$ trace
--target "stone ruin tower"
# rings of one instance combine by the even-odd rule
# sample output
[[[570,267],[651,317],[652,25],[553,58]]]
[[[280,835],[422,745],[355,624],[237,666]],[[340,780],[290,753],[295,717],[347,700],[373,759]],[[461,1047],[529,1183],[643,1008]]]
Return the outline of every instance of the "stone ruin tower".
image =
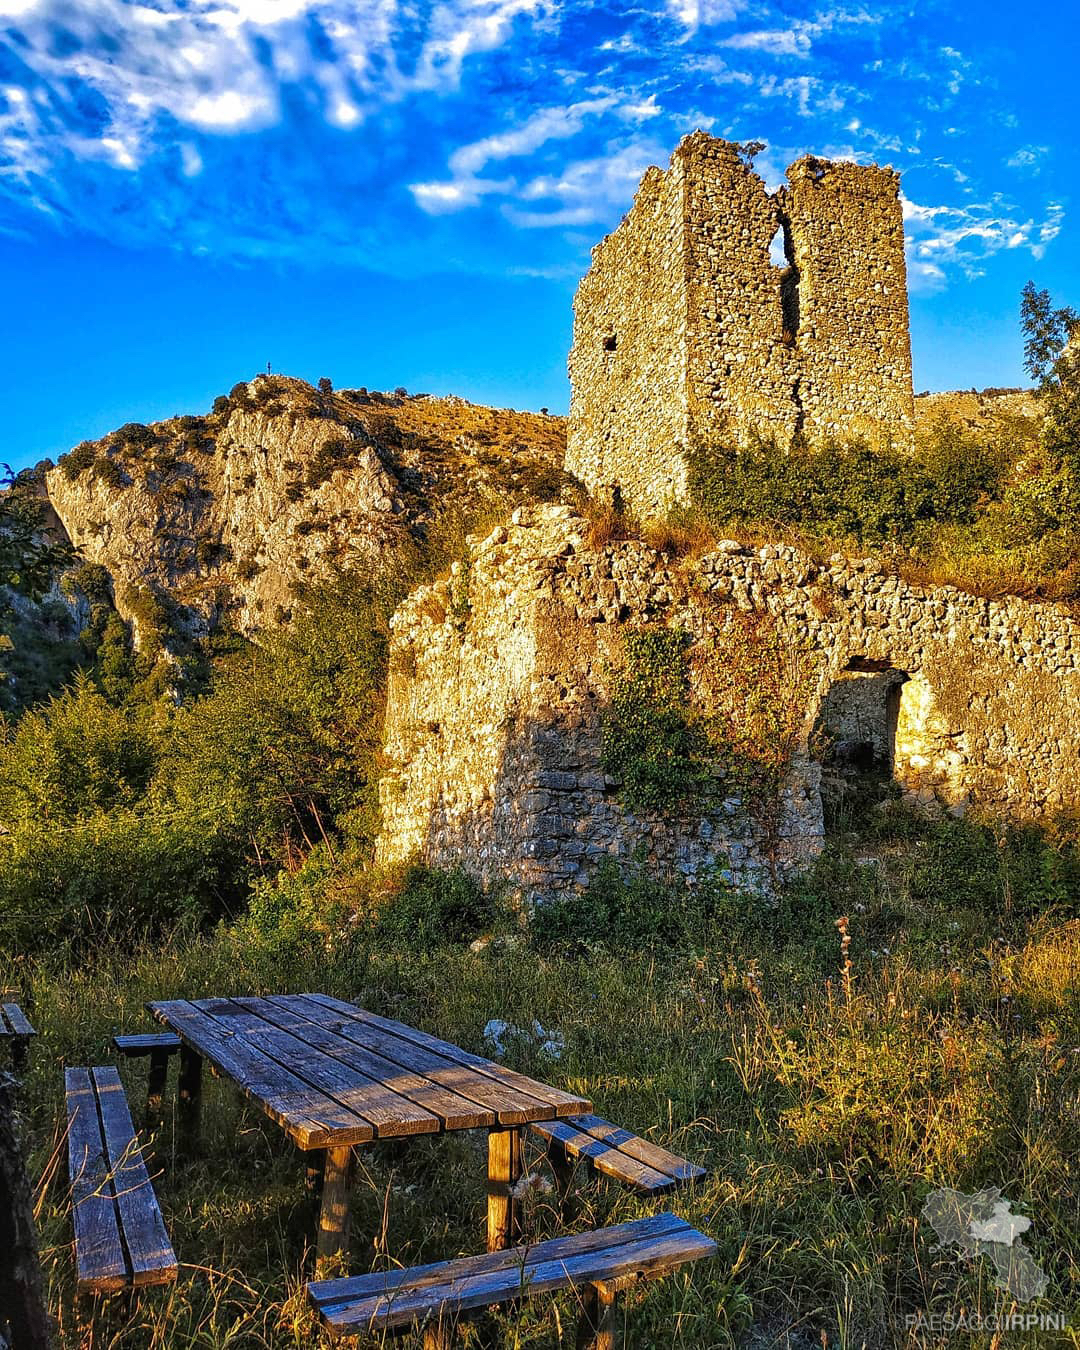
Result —
[[[568,363],[572,385],[566,467],[592,489],[615,488],[640,515],[659,512],[687,496],[689,463],[694,453],[771,438],[780,446],[862,438],[873,444],[912,445],[914,414],[903,225],[895,170],[804,157],[788,168],[788,182],[771,196],[736,144],[696,132],[679,142],[668,169],[649,168],[621,225],[598,245],[576,295],[573,344]],[[771,244],[781,234],[786,267],[771,261]]]

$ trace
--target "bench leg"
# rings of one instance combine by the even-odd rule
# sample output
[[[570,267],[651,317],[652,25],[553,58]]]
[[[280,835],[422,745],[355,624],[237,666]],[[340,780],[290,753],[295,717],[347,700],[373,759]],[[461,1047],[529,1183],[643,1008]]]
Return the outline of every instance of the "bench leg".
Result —
[[[575,1166],[564,1145],[556,1139],[550,1139],[547,1144],[547,1158],[555,1181],[556,1193],[559,1200],[561,1219],[564,1224],[571,1224],[577,1217],[579,1207],[576,1195],[573,1190],[573,1182]]]
[[[523,1131],[520,1127],[503,1128],[498,1127],[488,1130],[488,1188],[487,1251],[492,1252],[506,1249],[514,1244],[520,1233],[520,1202],[513,1196],[511,1187],[521,1178],[523,1167]]]
[[[164,1121],[164,1100],[167,1082],[169,1059],[169,1051],[154,1050],[150,1053],[145,1131],[148,1137],[153,1137],[159,1134]]]
[[[347,1265],[350,1233],[350,1193],[353,1169],[352,1165],[353,1149],[349,1146],[325,1150],[325,1163],[321,1209],[317,1241],[317,1273],[321,1278],[333,1268]]]
[[[614,1350],[617,1307],[617,1293],[608,1287],[591,1284],[585,1288],[583,1309],[577,1332],[577,1350]]]
[[[21,1076],[24,1072],[28,1061],[29,1045],[29,1037],[21,1036],[16,1036],[12,1038],[11,1061],[13,1071]]]
[[[199,1150],[202,1100],[202,1077],[203,1061],[201,1056],[184,1043],[180,1050],[180,1060],[178,1084],[179,1120],[183,1151],[190,1156]]]
[[[451,1350],[454,1336],[453,1329],[445,1325],[440,1320],[439,1324],[426,1326],[423,1333],[423,1350]]]

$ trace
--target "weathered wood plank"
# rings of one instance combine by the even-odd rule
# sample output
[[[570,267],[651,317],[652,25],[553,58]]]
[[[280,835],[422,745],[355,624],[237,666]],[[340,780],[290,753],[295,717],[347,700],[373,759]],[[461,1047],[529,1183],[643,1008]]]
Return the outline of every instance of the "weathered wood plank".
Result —
[[[371,1124],[305,1083],[235,1033],[227,1031],[188,1001],[179,1000],[149,1004],[152,1013],[172,1028],[234,1082],[243,1093],[258,1103],[303,1149],[369,1142],[375,1135]]]
[[[128,1057],[138,1057],[160,1052],[171,1053],[179,1051],[181,1043],[179,1037],[173,1033],[166,1032],[162,1033],[138,1033],[117,1035],[113,1037],[113,1044],[118,1052]]]
[[[349,1068],[311,1044],[298,1033],[285,1030],[268,1021],[258,1008],[252,1009],[248,1004],[260,1000],[198,1000],[197,1005],[225,1027],[236,1032],[287,1069],[342,1105],[370,1122],[378,1138],[439,1132],[441,1119],[399,1094],[383,1082]]]
[[[578,1128],[574,1120],[541,1123],[531,1128],[550,1142],[558,1142],[571,1157],[587,1159],[598,1171],[614,1179],[652,1194],[664,1194],[675,1189],[678,1183],[671,1175],[651,1167],[632,1156]]]
[[[330,1329],[339,1329],[402,1326],[434,1312],[458,1314],[510,1301],[600,1281],[606,1285],[618,1277],[620,1289],[642,1278],[656,1278],[689,1261],[713,1255],[716,1245],[698,1234],[696,1243],[685,1237],[638,1240],[621,1245],[617,1252],[555,1258],[539,1263],[529,1259],[523,1249],[521,1267],[489,1276],[461,1279],[437,1291],[398,1291],[392,1300],[379,1299],[323,1315]]]
[[[89,1071],[83,1068],[70,1068],[65,1071],[68,1127],[68,1155],[76,1246],[76,1281],[81,1292],[104,1292],[122,1289],[128,1284],[129,1272],[120,1237],[113,1185],[109,1172],[97,1102]]]
[[[137,1287],[145,1284],[170,1282],[177,1278],[177,1261],[166,1231],[155,1194],[136,1141],[134,1128],[118,1072],[113,1067],[99,1067],[90,1071],[103,1128],[106,1157],[112,1177],[122,1236],[129,1260],[132,1284]]]
[[[501,1125],[517,1125],[591,1109],[583,1100],[423,1033],[324,995],[288,996],[284,1001],[291,1007],[297,999],[302,1006],[321,1005],[336,1015],[326,1025],[397,1062],[494,1110]]]
[[[706,1175],[706,1169],[677,1156],[656,1144],[629,1131],[591,1114],[574,1118],[569,1122],[585,1132],[659,1172],[665,1173],[680,1183],[697,1180]]]
[[[308,1294],[317,1310],[339,1304],[344,1305],[367,1297],[389,1296],[398,1288],[422,1289],[435,1287],[463,1277],[520,1269],[522,1262],[522,1248],[511,1248],[489,1253],[460,1257],[416,1267],[396,1269],[316,1282],[308,1285]],[[667,1211],[654,1216],[552,1240],[565,1244],[565,1253],[580,1254],[615,1248],[622,1242],[645,1236],[660,1238],[680,1232],[686,1227],[685,1221]],[[539,1251],[545,1244],[536,1244],[530,1251]]]
[[[34,1037],[37,1033],[17,1003],[9,1002],[2,1005],[3,1014],[9,1029],[7,1034],[16,1037]]]
[[[551,1112],[535,1101],[529,1109],[523,1109],[521,1096],[490,1080],[482,1077],[445,1057],[361,1022],[344,1019],[336,1011],[328,1009],[304,996],[295,996],[283,1001],[287,1006],[306,1010],[312,1018],[341,1036],[394,1064],[398,1073],[414,1073],[426,1079],[436,1088],[443,1088],[461,1098],[471,1100],[480,1116],[474,1118],[482,1123],[486,1112],[488,1123],[518,1124],[534,1117],[545,1118]]]
[[[610,1281],[621,1287],[634,1279],[656,1277],[686,1262],[715,1254],[715,1243],[670,1214],[658,1232],[655,1220],[644,1220],[588,1236],[593,1241],[584,1245],[579,1237],[561,1238],[500,1254],[507,1260],[493,1269],[490,1257],[469,1258],[440,1267],[425,1267],[413,1272],[387,1272],[379,1289],[376,1276],[361,1277],[360,1281],[335,1281],[331,1298],[318,1284],[309,1286],[309,1295],[332,1334],[355,1333],[359,1330],[398,1327],[434,1314],[453,1315],[523,1297],[603,1281],[607,1297],[613,1290]]]
[[[309,1044],[367,1076],[384,1082],[397,1093],[437,1116],[446,1130],[487,1127],[496,1124],[495,1112],[455,1092],[331,1030],[325,1025],[291,1006],[286,1007],[282,999],[242,999],[237,1001],[260,1012],[266,1019],[299,1036]]]

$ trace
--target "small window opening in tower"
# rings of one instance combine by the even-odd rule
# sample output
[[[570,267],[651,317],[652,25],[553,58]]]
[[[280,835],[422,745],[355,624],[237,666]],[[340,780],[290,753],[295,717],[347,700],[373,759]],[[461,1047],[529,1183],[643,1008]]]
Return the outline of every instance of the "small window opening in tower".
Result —
[[[613,333],[603,338],[602,344],[604,352],[615,352],[617,345],[617,338]]]

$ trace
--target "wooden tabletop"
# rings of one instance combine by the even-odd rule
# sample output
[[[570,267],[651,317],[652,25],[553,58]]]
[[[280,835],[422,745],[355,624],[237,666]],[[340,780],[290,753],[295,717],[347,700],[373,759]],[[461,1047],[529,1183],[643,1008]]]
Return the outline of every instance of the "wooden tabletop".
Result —
[[[164,1001],[148,1004],[153,1015],[257,1102],[303,1149],[335,1148],[382,1138],[482,1127],[513,1126],[590,1112],[590,1102],[528,1077],[420,1031],[320,993],[299,995]]]

